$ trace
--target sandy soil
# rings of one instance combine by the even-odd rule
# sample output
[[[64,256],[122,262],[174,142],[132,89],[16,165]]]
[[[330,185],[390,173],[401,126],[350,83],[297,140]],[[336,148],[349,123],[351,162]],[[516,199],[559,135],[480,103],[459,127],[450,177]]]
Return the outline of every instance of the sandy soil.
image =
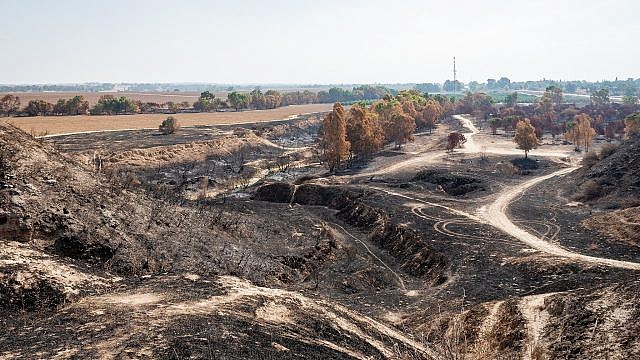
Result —
[[[27,132],[37,134],[64,134],[82,132],[135,129],[157,129],[158,125],[169,115],[163,114],[140,114],[136,115],[98,116],[83,115],[77,116],[47,116],[41,117],[7,118],[1,121],[11,123]],[[237,112],[198,113],[184,113],[171,115],[177,118],[183,127],[203,125],[234,124],[280,120],[302,114],[330,111],[332,104],[310,104],[283,107],[271,110],[260,110]]]

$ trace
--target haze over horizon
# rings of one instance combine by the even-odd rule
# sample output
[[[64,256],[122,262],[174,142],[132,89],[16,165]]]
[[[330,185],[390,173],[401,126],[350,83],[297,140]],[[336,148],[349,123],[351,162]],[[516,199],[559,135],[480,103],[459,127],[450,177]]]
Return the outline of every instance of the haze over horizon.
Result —
[[[8,50],[0,60],[0,84],[115,82],[177,82],[255,84],[329,84],[441,82],[452,78],[452,57],[456,55],[460,82],[478,81],[505,76],[514,81],[543,79],[596,81],[606,79],[640,77],[637,67],[640,50],[632,45],[640,33],[640,25],[634,17],[640,12],[640,2],[624,0],[601,1],[490,1],[478,2],[465,0],[452,4],[431,1],[403,0],[392,3],[381,1],[344,1],[332,0],[321,2],[284,0],[267,3],[251,0],[237,3],[196,0],[178,3],[146,0],[133,3],[121,0],[88,5],[78,0],[61,2],[29,0],[4,4],[5,14],[29,14],[27,22],[20,16],[5,16],[0,25],[0,40]]]

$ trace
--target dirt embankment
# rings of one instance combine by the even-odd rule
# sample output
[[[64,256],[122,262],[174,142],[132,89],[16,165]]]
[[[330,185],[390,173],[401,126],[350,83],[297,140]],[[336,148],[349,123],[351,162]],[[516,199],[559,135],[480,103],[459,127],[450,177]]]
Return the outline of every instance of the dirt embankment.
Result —
[[[436,185],[440,189],[450,195],[457,196],[463,195],[475,191],[483,191],[487,190],[486,184],[481,180],[475,177],[457,174],[442,170],[430,169],[426,169],[419,172],[413,179]]]
[[[581,221],[583,226],[598,233],[614,244],[622,244],[636,248],[640,248],[640,138],[636,137],[628,140],[619,146],[605,146],[598,155],[592,154],[585,157],[584,166],[574,174],[572,181],[565,185],[565,191],[575,200],[585,203],[600,212]]]
[[[336,215],[339,219],[368,233],[368,240],[393,255],[403,270],[408,274],[425,278],[430,283],[434,285],[443,284],[446,280],[445,272],[447,265],[447,260],[443,255],[433,251],[423,238],[414,230],[392,222],[387,214],[381,209],[375,208],[359,200],[359,195],[351,191],[335,187],[312,184],[295,185],[284,183],[273,183],[258,188],[254,196],[255,200],[315,206],[325,206],[339,211]]]
[[[629,245],[636,247],[640,247],[640,207],[630,208],[596,215],[582,221],[582,225],[589,229],[597,231],[605,236],[612,241]]]
[[[97,271],[108,280],[101,281],[106,287],[113,282],[109,270],[125,277],[168,272],[192,272],[204,275],[228,274],[245,277],[260,284],[280,284],[284,281],[299,282],[307,276],[304,270],[290,267],[284,260],[286,256],[310,256],[318,262],[325,257],[324,252],[333,251],[331,234],[316,227],[314,220],[297,215],[296,225],[269,221],[257,211],[270,211],[258,207],[250,208],[213,201],[191,202],[175,196],[174,188],[163,186],[121,186],[121,181],[108,181],[92,167],[86,167],[58,152],[47,142],[34,139],[12,126],[0,126],[0,166],[2,173],[0,196],[0,229],[6,249],[0,253],[0,287],[11,290],[3,293],[2,305],[27,308],[60,304],[71,300],[86,290],[90,292],[103,287],[94,284],[91,275]],[[59,275],[59,269],[74,267],[79,274],[72,279]],[[286,247],[272,246],[270,241],[292,244]],[[49,263],[37,268],[28,264]]]
[[[610,208],[626,208],[640,205],[640,167],[640,137],[628,140],[616,148],[610,148],[600,153],[592,164],[593,160],[585,161],[585,166],[574,175],[574,182],[580,188],[576,191],[571,188],[567,190],[575,192],[574,196],[577,200],[590,203],[599,207]],[[592,160],[594,155],[589,155]]]
[[[522,358],[527,359],[630,359],[640,357],[640,325],[636,322],[640,313],[637,296],[639,282],[628,281],[620,284],[555,293],[546,293],[480,304],[454,312],[443,313],[417,328],[429,341],[443,358],[500,359]]]

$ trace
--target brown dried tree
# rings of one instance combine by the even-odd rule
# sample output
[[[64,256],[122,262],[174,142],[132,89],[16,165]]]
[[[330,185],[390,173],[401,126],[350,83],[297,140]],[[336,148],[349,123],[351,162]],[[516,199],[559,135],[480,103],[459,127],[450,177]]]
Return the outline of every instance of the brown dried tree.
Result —
[[[394,142],[399,149],[405,143],[414,140],[413,133],[415,131],[416,125],[415,119],[402,111],[402,109],[395,109],[391,114],[390,120],[385,123],[385,135],[387,139]]]
[[[459,132],[451,132],[447,137],[447,141],[446,150],[449,152],[453,152],[455,148],[459,147],[466,142],[466,138],[465,138],[464,134],[463,134]]]
[[[350,144],[347,140],[346,128],[345,111],[343,107],[340,103],[335,103],[333,107],[333,111],[325,116],[323,122],[323,141],[324,159],[331,172],[336,172],[340,167],[343,158],[344,158],[349,154],[350,148]]]
[[[535,128],[531,124],[529,119],[525,119],[518,122],[516,128],[516,133],[514,138],[514,142],[517,142],[518,148],[525,151],[525,158],[529,157],[528,156],[528,152],[538,146],[538,142]]]
[[[351,151],[357,158],[367,158],[374,153],[378,151],[382,148],[384,141],[384,134],[375,114],[363,106],[353,105],[349,111],[347,118],[347,138],[351,145]]]
[[[424,107],[420,119],[420,126],[428,128],[430,133],[435,126],[438,121],[444,114],[444,108],[440,104],[440,103],[434,100],[429,100]]]

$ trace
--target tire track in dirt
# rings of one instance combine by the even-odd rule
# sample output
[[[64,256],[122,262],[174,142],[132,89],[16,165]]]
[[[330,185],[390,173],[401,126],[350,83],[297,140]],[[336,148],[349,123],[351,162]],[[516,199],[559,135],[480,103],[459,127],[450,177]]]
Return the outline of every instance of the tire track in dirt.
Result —
[[[640,263],[603,258],[585,255],[571,251],[549,242],[544,239],[550,233],[542,234],[542,238],[538,237],[518,226],[510,219],[506,213],[508,207],[515,198],[522,195],[524,191],[544,181],[557,176],[563,176],[577,170],[580,166],[571,166],[546,175],[540,176],[511,187],[504,188],[496,200],[488,206],[483,206],[476,211],[478,216],[440,204],[427,201],[389,190],[377,187],[372,188],[390,195],[414,201],[419,203],[441,208],[455,215],[461,216],[480,223],[486,223],[519,240],[534,249],[545,253],[566,259],[598,265],[634,270],[640,270]],[[474,152],[479,149],[472,137],[479,132],[471,120],[461,115],[456,115],[455,118],[471,131],[466,145],[469,152]],[[557,157],[555,152],[546,152],[539,155]],[[559,234],[555,233],[549,240],[554,239]],[[393,167],[400,166],[406,162],[402,162]],[[442,225],[435,230],[442,229]],[[411,210],[417,215],[416,211]]]

